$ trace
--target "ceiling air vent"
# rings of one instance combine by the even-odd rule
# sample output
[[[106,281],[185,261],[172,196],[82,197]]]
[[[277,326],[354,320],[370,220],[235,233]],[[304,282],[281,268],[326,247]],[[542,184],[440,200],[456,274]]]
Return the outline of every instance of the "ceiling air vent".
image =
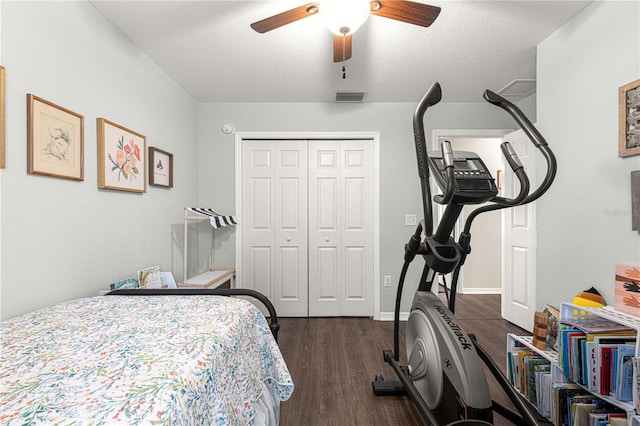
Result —
[[[497,92],[500,95],[505,96],[509,96],[526,97],[533,94],[536,90],[536,79],[515,79]]]
[[[339,103],[352,102],[350,103],[357,102],[363,102],[367,94],[367,91],[336,91],[335,94],[335,102]]]

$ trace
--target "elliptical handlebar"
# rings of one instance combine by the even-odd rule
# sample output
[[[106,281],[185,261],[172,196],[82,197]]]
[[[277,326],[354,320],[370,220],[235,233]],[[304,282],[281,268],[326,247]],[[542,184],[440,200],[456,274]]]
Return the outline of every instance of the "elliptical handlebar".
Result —
[[[435,105],[441,100],[442,96],[441,87],[438,82],[434,82],[420,101],[414,113],[413,121],[414,137],[419,174],[421,182],[422,195],[423,199],[424,219],[425,223],[424,230],[427,236],[433,235],[433,217],[431,201],[431,193],[429,183],[429,170],[427,149],[423,118],[428,107]]]
[[[499,107],[509,113],[536,147],[541,151],[547,163],[547,172],[543,181],[538,188],[525,199],[521,204],[527,204],[537,199],[546,192],[554,181],[557,169],[557,162],[545,139],[526,116],[522,112],[519,108],[509,101],[497,94],[487,89],[483,95],[484,99],[490,103]]]
[[[518,205],[523,202],[529,194],[530,183],[523,166],[517,154],[509,142],[503,142],[500,147],[507,162],[518,179],[520,183],[520,192],[515,198],[511,199],[503,197],[495,197],[492,201],[504,206],[513,206]],[[502,207],[497,207],[492,209],[493,210]]]

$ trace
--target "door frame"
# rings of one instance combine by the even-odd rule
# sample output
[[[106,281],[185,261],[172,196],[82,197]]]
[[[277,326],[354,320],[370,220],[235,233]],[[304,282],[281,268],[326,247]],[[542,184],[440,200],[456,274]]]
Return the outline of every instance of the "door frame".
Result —
[[[373,311],[373,319],[377,321],[380,317],[380,222],[380,132],[235,132],[235,154],[235,212],[238,217],[243,216],[239,213],[243,210],[241,193],[242,183],[242,141],[247,140],[305,140],[322,139],[329,140],[362,139],[372,140],[373,146],[373,183],[374,187],[373,200]],[[235,266],[236,274],[235,283],[238,288],[243,288],[242,266],[243,254],[242,240],[243,224],[239,223],[236,227],[235,236]]]
[[[514,131],[514,129],[433,129],[430,150],[441,150],[437,140],[444,138],[449,138],[453,139],[458,138],[483,138],[502,139],[506,135]],[[464,270],[462,270],[458,280],[458,292],[464,294],[474,292],[464,288]],[[434,210],[434,220],[438,220],[444,210],[438,204]],[[501,217],[501,228],[504,232],[504,214]],[[500,288],[502,293],[504,293],[504,276]],[[504,243],[504,234],[501,234],[501,242]],[[456,228],[456,232],[461,232],[457,223]]]

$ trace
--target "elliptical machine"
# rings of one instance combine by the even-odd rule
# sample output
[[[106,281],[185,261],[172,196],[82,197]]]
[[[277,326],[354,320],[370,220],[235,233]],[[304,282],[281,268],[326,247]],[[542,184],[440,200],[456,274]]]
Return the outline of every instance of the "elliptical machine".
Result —
[[[405,248],[404,263],[400,276],[396,297],[394,321],[394,349],[383,351],[384,360],[392,366],[400,381],[387,381],[378,375],[372,383],[375,395],[409,394],[427,424],[487,425],[492,423],[494,411],[516,424],[537,425],[551,423],[544,419],[514,390],[501,370],[475,340],[461,328],[453,315],[459,274],[471,247],[470,225],[479,214],[533,202],[546,192],[554,180],[557,166],[555,158],[544,138],[516,105],[488,90],[484,92],[484,99],[509,113],[545,158],[547,165],[546,175],[536,190],[529,194],[530,184],[522,164],[509,142],[504,142],[500,148],[520,184],[519,194],[512,198],[499,197],[494,180],[481,158],[476,153],[465,151],[453,151],[448,141],[442,142],[441,151],[427,152],[423,121],[426,110],[441,101],[441,87],[436,81],[429,89],[417,106],[413,117],[414,137],[422,193],[424,220],[420,222]],[[407,366],[399,365],[399,330],[401,301],[405,277],[409,266],[416,256],[421,254],[425,263],[406,326],[406,338]],[[487,366],[516,408],[517,412],[491,400],[489,389],[481,361]],[[434,231],[429,168],[443,194],[434,196],[433,201],[446,206],[441,221]],[[452,277],[448,308],[432,290],[434,282],[438,285],[438,276],[451,273]],[[456,242],[453,237],[454,228],[464,205],[484,204],[467,215],[464,228]]]

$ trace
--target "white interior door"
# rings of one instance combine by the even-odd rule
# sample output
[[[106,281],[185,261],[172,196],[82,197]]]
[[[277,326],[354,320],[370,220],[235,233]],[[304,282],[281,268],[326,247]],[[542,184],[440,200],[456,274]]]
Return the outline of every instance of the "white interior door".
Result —
[[[536,262],[536,233],[535,202],[526,205],[513,208],[504,209],[503,251],[502,298],[502,316],[509,321],[530,332],[533,330],[533,319],[536,306],[535,276]],[[536,172],[536,155],[534,147],[522,130],[518,130],[505,136],[504,140],[510,142],[521,160],[530,180],[531,192],[537,187]],[[504,193],[507,197],[514,197],[519,190],[519,184],[510,168],[505,166]]]
[[[262,141],[247,141],[242,146],[243,177],[242,182],[242,201],[243,207],[241,217],[243,254],[242,259],[242,287],[255,289],[270,298],[280,316],[307,316],[308,294],[307,264],[308,260],[307,227],[307,144],[300,140]]]
[[[370,140],[315,140],[309,142],[309,316],[372,316],[373,310],[373,148]]]

